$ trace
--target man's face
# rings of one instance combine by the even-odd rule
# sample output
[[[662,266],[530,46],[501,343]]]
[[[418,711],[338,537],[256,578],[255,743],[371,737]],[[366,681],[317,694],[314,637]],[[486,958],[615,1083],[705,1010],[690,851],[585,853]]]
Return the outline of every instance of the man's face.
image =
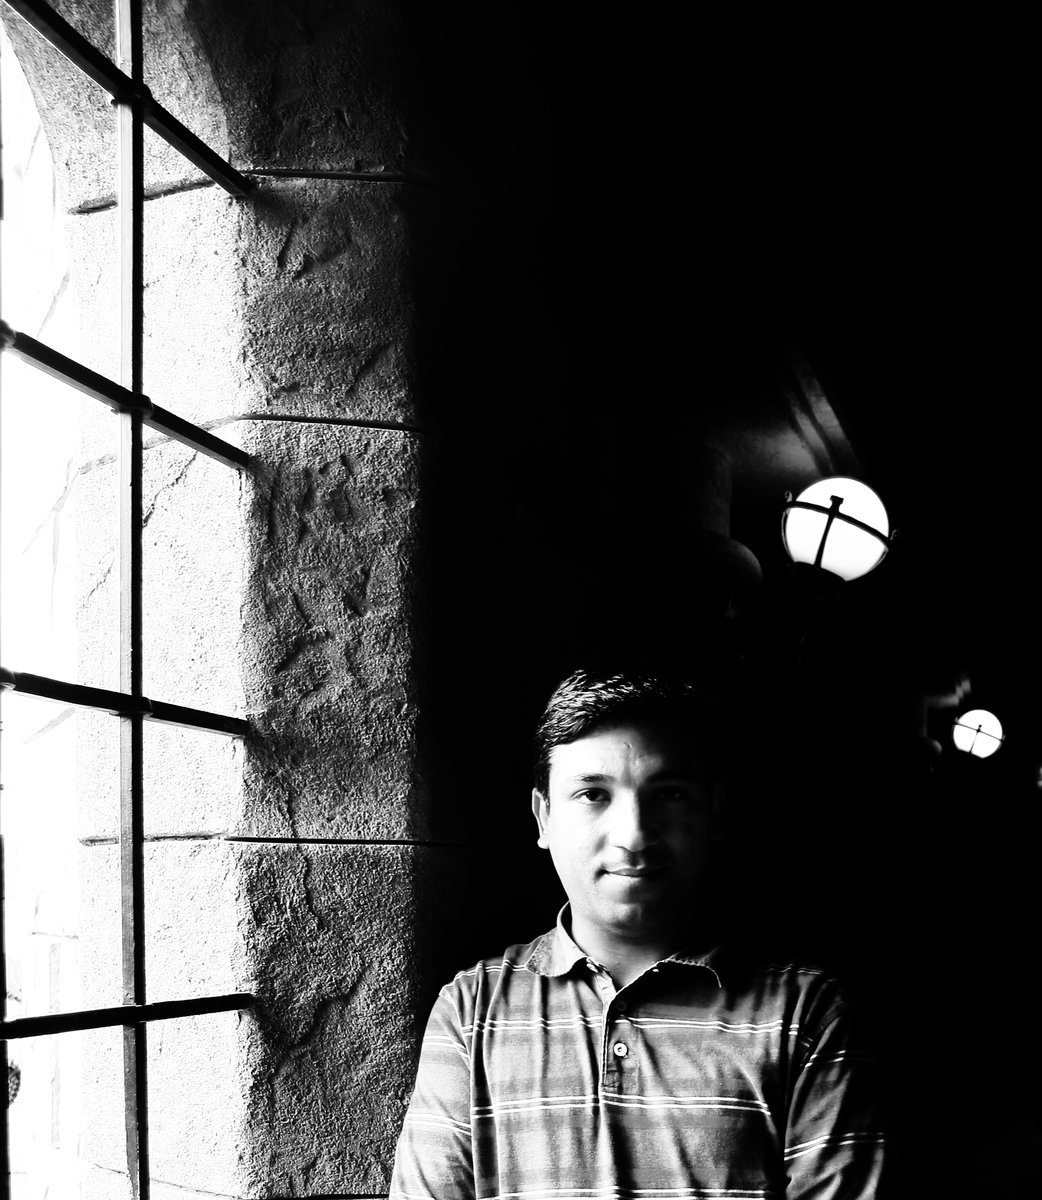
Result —
[[[689,733],[673,725],[622,725],[597,731],[551,751],[548,796],[533,791],[533,809],[540,829],[539,844],[548,849],[571,904],[573,935],[581,946],[584,938],[636,944],[656,942],[681,928],[689,917],[695,889],[709,854],[714,826],[714,807],[701,754]]]

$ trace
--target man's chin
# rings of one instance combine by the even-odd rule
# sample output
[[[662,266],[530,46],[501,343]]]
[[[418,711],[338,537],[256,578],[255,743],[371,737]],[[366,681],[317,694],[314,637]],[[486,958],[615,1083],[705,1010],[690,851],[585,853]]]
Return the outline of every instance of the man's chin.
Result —
[[[661,896],[644,896],[617,900],[605,911],[606,925],[619,936],[628,940],[636,940],[656,936],[668,922],[667,918],[670,907]]]
[[[669,874],[663,870],[632,874],[606,872],[600,877],[599,888],[602,897],[608,905],[639,910],[664,904],[671,890]]]

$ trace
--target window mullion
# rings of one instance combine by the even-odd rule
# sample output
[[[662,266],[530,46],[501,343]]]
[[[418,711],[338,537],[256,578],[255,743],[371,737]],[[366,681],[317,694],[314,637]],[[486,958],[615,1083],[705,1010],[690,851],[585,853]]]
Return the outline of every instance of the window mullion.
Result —
[[[140,76],[120,70],[113,64],[44,0],[6,0],[7,4],[62,54],[118,102],[139,102],[142,119],[164,140],[231,195],[238,197],[246,196],[253,187],[252,181],[243,176],[162,106],[153,101]]]
[[[0,348],[31,364],[36,368],[105,404],[115,412],[140,410],[145,425],[235,469],[250,469],[251,463],[249,455],[198,426],[153,404],[143,392],[136,394],[23,332],[14,330],[0,319]]]
[[[120,217],[120,383],[135,395],[142,395],[144,168],[142,104],[142,14],[140,0],[116,0],[116,40],[118,64],[132,81],[131,95],[120,98],[117,105],[119,167],[117,192]],[[130,1005],[145,1005],[143,823],[143,719],[139,713],[120,716],[120,833],[123,1002]],[[142,696],[142,560],[143,424],[140,410],[120,413],[120,688],[135,700]],[[124,1078],[127,1161],[133,1200],[149,1199],[147,1100],[147,1026],[140,1021],[124,1028]]]

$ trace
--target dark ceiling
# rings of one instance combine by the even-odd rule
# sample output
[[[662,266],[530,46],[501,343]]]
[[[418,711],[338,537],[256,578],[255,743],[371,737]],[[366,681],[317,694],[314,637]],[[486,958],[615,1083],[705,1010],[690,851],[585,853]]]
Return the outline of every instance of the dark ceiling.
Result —
[[[1029,129],[1025,36],[1012,23],[885,1],[868,5],[800,3],[733,5],[725,9],[603,10],[528,17],[523,47],[532,84],[526,124],[548,169],[536,181],[532,205],[542,204],[546,310],[562,329],[561,374],[567,390],[614,414],[634,435],[653,427],[661,447],[712,426],[720,408],[766,415],[777,400],[778,367],[792,351],[809,363],[855,452],[863,476],[884,494],[901,537],[858,617],[872,622],[916,688],[942,694],[961,678],[973,684],[967,698],[1000,711],[1025,771],[1042,758],[1036,681],[1041,664],[1029,548],[1037,509],[1033,465],[1036,420],[1028,370],[1026,280],[1034,272],[1026,207]],[[781,476],[765,491],[736,482],[733,530],[773,570]]]
[[[1032,273],[1024,148],[1030,144],[1026,51],[1015,24],[948,11],[941,20],[928,5],[786,5],[761,7],[761,41],[770,84],[776,162],[790,217],[851,348],[834,372],[834,399],[866,470],[889,499],[902,538],[890,564],[905,616],[895,631],[912,655],[925,642],[940,670],[967,671],[976,701],[1001,711],[1015,748],[1036,761],[1041,752],[1036,682],[1040,661],[1034,577],[1029,553],[1038,507],[1033,465],[1037,424],[1028,368],[1026,280]]]

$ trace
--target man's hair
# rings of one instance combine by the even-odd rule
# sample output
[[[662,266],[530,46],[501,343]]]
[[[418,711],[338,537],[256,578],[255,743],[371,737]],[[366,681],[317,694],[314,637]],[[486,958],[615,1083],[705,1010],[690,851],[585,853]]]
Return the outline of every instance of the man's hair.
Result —
[[[573,742],[600,730],[624,724],[687,725],[701,752],[708,782],[715,783],[720,771],[721,710],[718,703],[689,680],[656,670],[615,666],[607,668],[580,668],[568,675],[554,690],[538,723],[535,735],[534,775],[536,788],[546,796],[548,790],[551,752],[557,746]]]

